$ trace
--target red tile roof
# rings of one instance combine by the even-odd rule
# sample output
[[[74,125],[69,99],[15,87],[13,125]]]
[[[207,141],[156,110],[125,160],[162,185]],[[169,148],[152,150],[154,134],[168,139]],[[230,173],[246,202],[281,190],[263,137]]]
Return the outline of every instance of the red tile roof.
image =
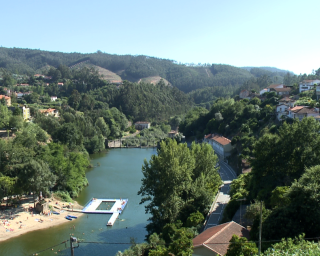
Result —
[[[205,135],[204,138],[207,139],[211,137],[213,135],[209,134],[207,135]]]
[[[291,88],[273,88],[271,89],[277,92],[284,92],[291,91]]]
[[[0,100],[3,98],[6,100],[10,99],[10,97],[4,95],[0,95]]]
[[[271,84],[271,85],[266,88],[275,88],[284,84]]]
[[[218,253],[220,255],[225,255],[227,252],[229,246],[229,242],[234,234],[240,237],[245,237],[249,240],[249,232],[247,229],[233,221],[226,223],[216,226],[210,228],[206,230],[193,239],[193,244],[194,248],[198,247],[203,246],[214,252]]]
[[[216,135],[215,135],[211,138],[220,144],[222,145],[226,145],[232,142],[231,141],[231,140],[228,139],[222,136]]]

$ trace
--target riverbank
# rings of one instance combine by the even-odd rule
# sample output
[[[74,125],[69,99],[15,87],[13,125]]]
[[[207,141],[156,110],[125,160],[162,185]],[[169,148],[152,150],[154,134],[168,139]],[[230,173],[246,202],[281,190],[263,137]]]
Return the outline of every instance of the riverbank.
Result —
[[[54,198],[50,198],[46,199],[48,203],[56,212],[60,212],[60,215],[52,214],[39,214],[29,210],[33,207],[33,203],[32,196],[22,198],[21,203],[15,208],[9,208],[5,210],[0,210],[0,242],[26,233],[31,231],[48,228],[68,222],[73,226],[77,220],[70,221],[64,218],[69,214],[75,216],[79,217],[84,213],[80,212],[72,211],[72,207],[69,210],[67,207],[68,203],[60,201]],[[76,202],[72,204],[74,210],[83,208]]]

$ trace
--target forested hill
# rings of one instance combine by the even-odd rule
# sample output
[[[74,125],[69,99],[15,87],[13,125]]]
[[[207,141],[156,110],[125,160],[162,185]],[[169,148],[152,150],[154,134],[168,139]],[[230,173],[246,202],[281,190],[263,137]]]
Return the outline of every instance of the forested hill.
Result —
[[[53,52],[29,49],[11,48],[0,47],[0,68],[4,68],[13,73],[20,74],[27,74],[44,73],[51,67],[57,67],[61,64],[74,68],[81,63],[85,63],[106,69],[116,74],[123,80],[137,82],[144,78],[159,76],[167,80],[172,86],[176,87],[186,93],[199,89],[210,87],[217,87],[222,91],[221,87],[238,88],[245,82],[250,79],[259,77],[261,72],[255,73],[242,68],[239,68],[228,65],[218,64],[193,65],[179,64],[173,60],[163,59],[145,56],[119,55],[114,55],[103,53],[99,51],[89,54],[71,53]],[[269,71],[267,75],[271,77],[278,76],[281,82],[285,73],[274,73]],[[259,67],[256,71],[260,71]]]

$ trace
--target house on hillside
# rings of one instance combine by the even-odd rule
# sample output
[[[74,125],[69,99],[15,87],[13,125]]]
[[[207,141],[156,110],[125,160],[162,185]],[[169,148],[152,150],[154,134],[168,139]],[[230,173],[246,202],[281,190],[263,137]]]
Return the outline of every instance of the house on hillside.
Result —
[[[178,136],[179,132],[175,130],[171,130],[168,134],[169,139],[170,138],[174,138],[177,134]]]
[[[317,108],[311,108],[304,106],[295,106],[297,107],[289,108],[288,111],[288,117],[294,119],[294,118],[298,118],[300,121],[305,117],[311,117],[309,116],[315,117],[319,116],[319,109]]]
[[[274,91],[278,94],[277,95],[281,96],[282,95],[289,95],[289,94],[291,90],[291,88],[284,87],[286,88],[270,88],[270,91]]]
[[[276,111],[277,119],[280,121],[283,116],[286,116],[284,117],[288,116],[288,110],[290,107],[288,105],[284,104],[280,104],[276,106]]]
[[[260,91],[260,96],[269,91],[265,88],[261,90]]]
[[[224,157],[229,156],[233,147],[231,144],[231,140],[228,139],[222,136],[214,134],[209,134],[204,136],[203,142],[210,144],[213,148],[216,153]]]
[[[240,99],[247,99],[249,100],[255,97],[261,96],[259,94],[251,92],[248,90],[242,90],[239,95]]]
[[[271,89],[278,88],[285,88],[285,85],[283,84],[272,84],[270,85],[266,88],[269,93]]]
[[[244,237],[248,239],[250,238],[249,234],[249,230],[233,221],[209,228],[204,231],[193,239],[193,256],[225,255],[227,252],[229,246],[229,242],[234,234],[240,237]]]
[[[45,115],[46,116],[60,117],[59,116],[59,112],[58,110],[49,108],[50,109],[43,109],[39,110],[40,112],[41,113]]]
[[[286,97],[283,98],[279,100],[279,105],[284,104],[289,106],[290,107],[294,107],[294,106],[296,102],[296,100],[292,98]]]
[[[316,79],[317,80],[303,80],[303,81],[299,83],[299,93],[313,89],[315,85],[319,85],[320,84],[320,80]]]
[[[30,112],[30,108],[28,108],[24,106],[22,107],[23,119],[23,120],[28,121],[30,118],[31,117]]]
[[[148,129],[149,129],[151,124],[152,123],[143,121],[139,121],[135,123],[135,129],[139,130]]]
[[[11,97],[4,95],[0,95],[0,100],[3,100],[4,99],[6,103],[6,106],[9,106],[7,107],[11,106]]]
[[[51,101],[56,101],[57,100],[57,96],[51,96],[50,99],[51,97]]]

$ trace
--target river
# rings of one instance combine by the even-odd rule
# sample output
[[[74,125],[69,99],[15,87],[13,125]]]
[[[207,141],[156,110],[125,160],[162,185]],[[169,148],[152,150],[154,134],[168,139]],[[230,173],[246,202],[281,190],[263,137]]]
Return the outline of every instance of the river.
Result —
[[[76,220],[57,226],[47,229],[30,232],[25,234],[0,243],[0,256],[30,255],[58,244],[70,238],[71,234],[85,242],[101,242],[99,243],[81,243],[79,248],[74,249],[74,256],[97,255],[107,255],[114,256],[119,250],[122,251],[130,246],[130,239],[133,238],[139,243],[143,242],[146,234],[145,226],[149,215],[145,214],[144,206],[139,204],[141,197],[136,194],[140,188],[142,175],[141,169],[144,159],[149,160],[152,154],[156,154],[156,149],[113,149],[103,153],[96,154],[91,156],[93,166],[100,164],[99,166],[87,171],[86,175],[90,185],[84,189],[76,200],[81,205],[85,205],[92,197],[99,198],[128,198],[129,202],[124,211],[112,227],[106,227],[110,215],[100,214],[92,214],[84,215]],[[37,255],[71,255],[69,245],[67,242],[68,249],[65,243],[54,248],[54,253],[51,249],[40,253]],[[71,227],[75,224],[75,230]],[[120,243],[129,243],[127,244],[118,244]]]

